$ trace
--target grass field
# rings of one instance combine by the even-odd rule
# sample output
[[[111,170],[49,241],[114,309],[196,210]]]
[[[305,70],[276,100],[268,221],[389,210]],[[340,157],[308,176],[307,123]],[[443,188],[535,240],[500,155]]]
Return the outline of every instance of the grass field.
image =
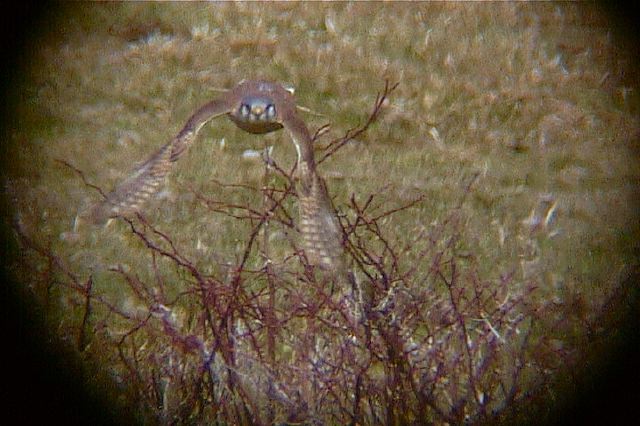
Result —
[[[609,21],[590,4],[477,4],[465,3],[422,4],[233,4],[71,4],[54,35],[40,44],[25,76],[4,186],[14,208],[9,218],[22,252],[12,271],[40,303],[53,330],[108,379],[120,383],[115,396],[143,409],[139,419],[149,422],[207,422],[400,424],[425,419],[438,424],[486,420],[535,391],[544,392],[592,356],[589,347],[606,347],[613,307],[638,267],[638,90],[632,59],[612,33]],[[76,214],[101,198],[83,179],[108,191],[125,178],[136,164],[174,136],[194,110],[243,79],[263,78],[294,84],[303,119],[313,131],[328,123],[331,129],[316,142],[321,157],[323,146],[365,123],[386,81],[400,84],[389,95],[377,122],[319,166],[343,222],[359,217],[354,207],[375,196],[364,216],[378,219],[378,231],[353,231],[349,239],[380,262],[364,265],[358,273],[386,295],[386,272],[392,287],[402,289],[390,324],[378,326],[377,341],[363,345],[358,329],[348,330],[330,305],[321,303],[313,313],[307,305],[318,300],[323,283],[305,273],[293,253],[296,231],[275,220],[265,229],[254,219],[239,220],[231,216],[246,206],[265,211],[265,188],[283,189],[287,182],[258,160],[242,159],[243,151],[274,145],[272,157],[287,170],[296,156],[284,132],[253,137],[222,118],[208,125],[138,222],[119,219],[104,227],[72,228]],[[400,330],[396,348],[383,335],[386,326]],[[289,197],[283,208],[295,219],[295,197]],[[201,199],[220,201],[223,212],[215,211]],[[418,201],[414,206],[383,217],[383,213]],[[265,272],[265,255],[275,269]],[[247,243],[255,231],[259,237],[253,246]],[[237,269],[245,252],[248,261]]]

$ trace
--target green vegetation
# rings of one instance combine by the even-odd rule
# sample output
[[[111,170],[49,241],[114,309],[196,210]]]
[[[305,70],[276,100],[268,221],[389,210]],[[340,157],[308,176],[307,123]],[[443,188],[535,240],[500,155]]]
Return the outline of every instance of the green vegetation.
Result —
[[[23,251],[12,270],[43,305],[53,329],[92,364],[106,366],[112,379],[132,385],[117,395],[145,409],[142,421],[256,422],[401,423],[423,418],[438,423],[485,419],[580,363],[604,312],[638,264],[638,93],[629,57],[611,35],[608,21],[588,4],[543,4],[319,4],[151,4],[71,4],[58,33],[34,52],[12,136],[11,166],[5,173],[5,189],[13,204],[10,220]],[[375,217],[421,198],[421,202],[377,220],[379,234],[369,229],[350,233],[355,253],[376,253],[383,268],[372,264],[360,270],[360,280],[370,273],[385,292],[382,269],[407,293],[400,331],[410,330],[398,355],[355,342],[338,355],[335,344],[345,337],[326,323],[337,320],[320,298],[322,282],[306,273],[294,253],[295,231],[274,219],[266,232],[255,219],[238,220],[202,201],[221,201],[225,213],[247,214],[233,205],[267,210],[262,187],[286,189],[287,179],[266,170],[263,162],[242,160],[242,151],[274,145],[273,158],[288,171],[296,156],[284,131],[260,137],[246,134],[222,118],[208,125],[168,180],[164,193],[146,208],[143,219],[72,231],[76,213],[101,198],[81,177],[107,191],[127,176],[138,162],[174,136],[195,109],[243,79],[263,78],[294,84],[299,104],[313,111],[300,113],[313,131],[328,123],[331,130],[317,141],[318,149],[365,123],[386,81],[399,84],[384,103],[382,115],[367,131],[319,166],[343,221]],[[353,361],[359,367],[327,371],[335,388],[324,388],[309,377],[323,371],[308,369],[314,356]],[[216,349],[206,376],[195,341]],[[253,232],[259,234],[240,275],[234,275]],[[277,217],[285,222],[284,210],[296,218],[296,198],[288,197]],[[465,356],[492,367],[470,374]],[[283,329],[277,333],[260,328],[270,318],[272,313]],[[466,338],[477,338],[480,349],[457,340],[460,325]],[[318,300],[317,312],[287,311],[303,305]],[[359,217],[350,198],[362,207],[372,194],[371,208]],[[232,303],[233,296],[241,299],[256,311],[248,314]],[[427,388],[408,395],[411,382],[434,387],[426,397]],[[385,239],[399,258],[397,269],[383,243]],[[443,300],[458,302],[450,319]],[[421,300],[414,314],[407,314],[411,300]],[[273,270],[265,270],[265,250],[273,263]],[[275,293],[275,312],[266,306]],[[235,355],[223,352],[235,343]],[[314,343],[299,334],[316,335]]]

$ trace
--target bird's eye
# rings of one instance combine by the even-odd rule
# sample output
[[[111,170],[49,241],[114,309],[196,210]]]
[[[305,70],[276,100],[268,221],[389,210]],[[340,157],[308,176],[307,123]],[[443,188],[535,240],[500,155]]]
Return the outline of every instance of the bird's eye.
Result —
[[[240,105],[239,113],[242,118],[249,118],[251,111],[251,109],[249,105],[244,103]]]
[[[274,119],[276,115],[276,110],[275,105],[271,104],[269,104],[266,108],[265,114],[267,119],[270,120]]]

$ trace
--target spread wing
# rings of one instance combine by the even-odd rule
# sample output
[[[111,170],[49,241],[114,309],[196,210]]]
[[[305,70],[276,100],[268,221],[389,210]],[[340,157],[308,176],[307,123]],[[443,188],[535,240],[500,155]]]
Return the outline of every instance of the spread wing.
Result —
[[[193,142],[201,128],[210,120],[229,111],[228,103],[223,99],[219,99],[206,104],[193,114],[175,138],[163,146],[143,163],[124,181],[120,184],[101,201],[80,214],[81,218],[93,224],[100,224],[105,222],[110,218],[118,216],[127,216],[139,211],[148,200],[157,192],[164,182],[166,176],[171,170],[172,166],[186,151]]]
[[[330,201],[326,187],[321,177],[315,173],[306,177],[301,176],[298,193],[299,201],[300,228],[305,254],[310,264],[319,266],[340,273],[344,272],[342,238],[341,228]]]
[[[284,127],[290,135],[296,147],[298,154],[298,171],[299,181],[298,190],[300,223],[299,221],[303,248],[310,264],[318,266],[341,273],[345,271],[345,267],[343,258],[342,233],[338,219],[332,206],[326,186],[322,178],[317,172],[313,152],[313,145],[309,132],[304,123],[294,112],[290,112],[283,120]]]

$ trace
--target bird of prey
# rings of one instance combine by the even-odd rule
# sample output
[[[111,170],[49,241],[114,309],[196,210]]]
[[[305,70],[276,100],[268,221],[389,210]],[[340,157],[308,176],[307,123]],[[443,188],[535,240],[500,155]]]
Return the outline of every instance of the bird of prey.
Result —
[[[229,91],[198,109],[189,119],[177,135],[153,154],[100,202],[80,214],[80,219],[93,224],[101,224],[113,217],[130,215],[141,210],[146,202],[160,189],[173,165],[193,143],[202,127],[213,118],[225,115],[241,129],[254,134],[264,134],[282,129],[288,133],[296,149],[298,161],[297,165],[299,208],[300,219],[299,224],[304,252],[309,264],[335,271],[344,271],[342,236],[341,228],[330,201],[325,183],[316,170],[312,138],[305,124],[298,115],[293,91],[277,83],[262,80],[256,81],[245,80]]]

